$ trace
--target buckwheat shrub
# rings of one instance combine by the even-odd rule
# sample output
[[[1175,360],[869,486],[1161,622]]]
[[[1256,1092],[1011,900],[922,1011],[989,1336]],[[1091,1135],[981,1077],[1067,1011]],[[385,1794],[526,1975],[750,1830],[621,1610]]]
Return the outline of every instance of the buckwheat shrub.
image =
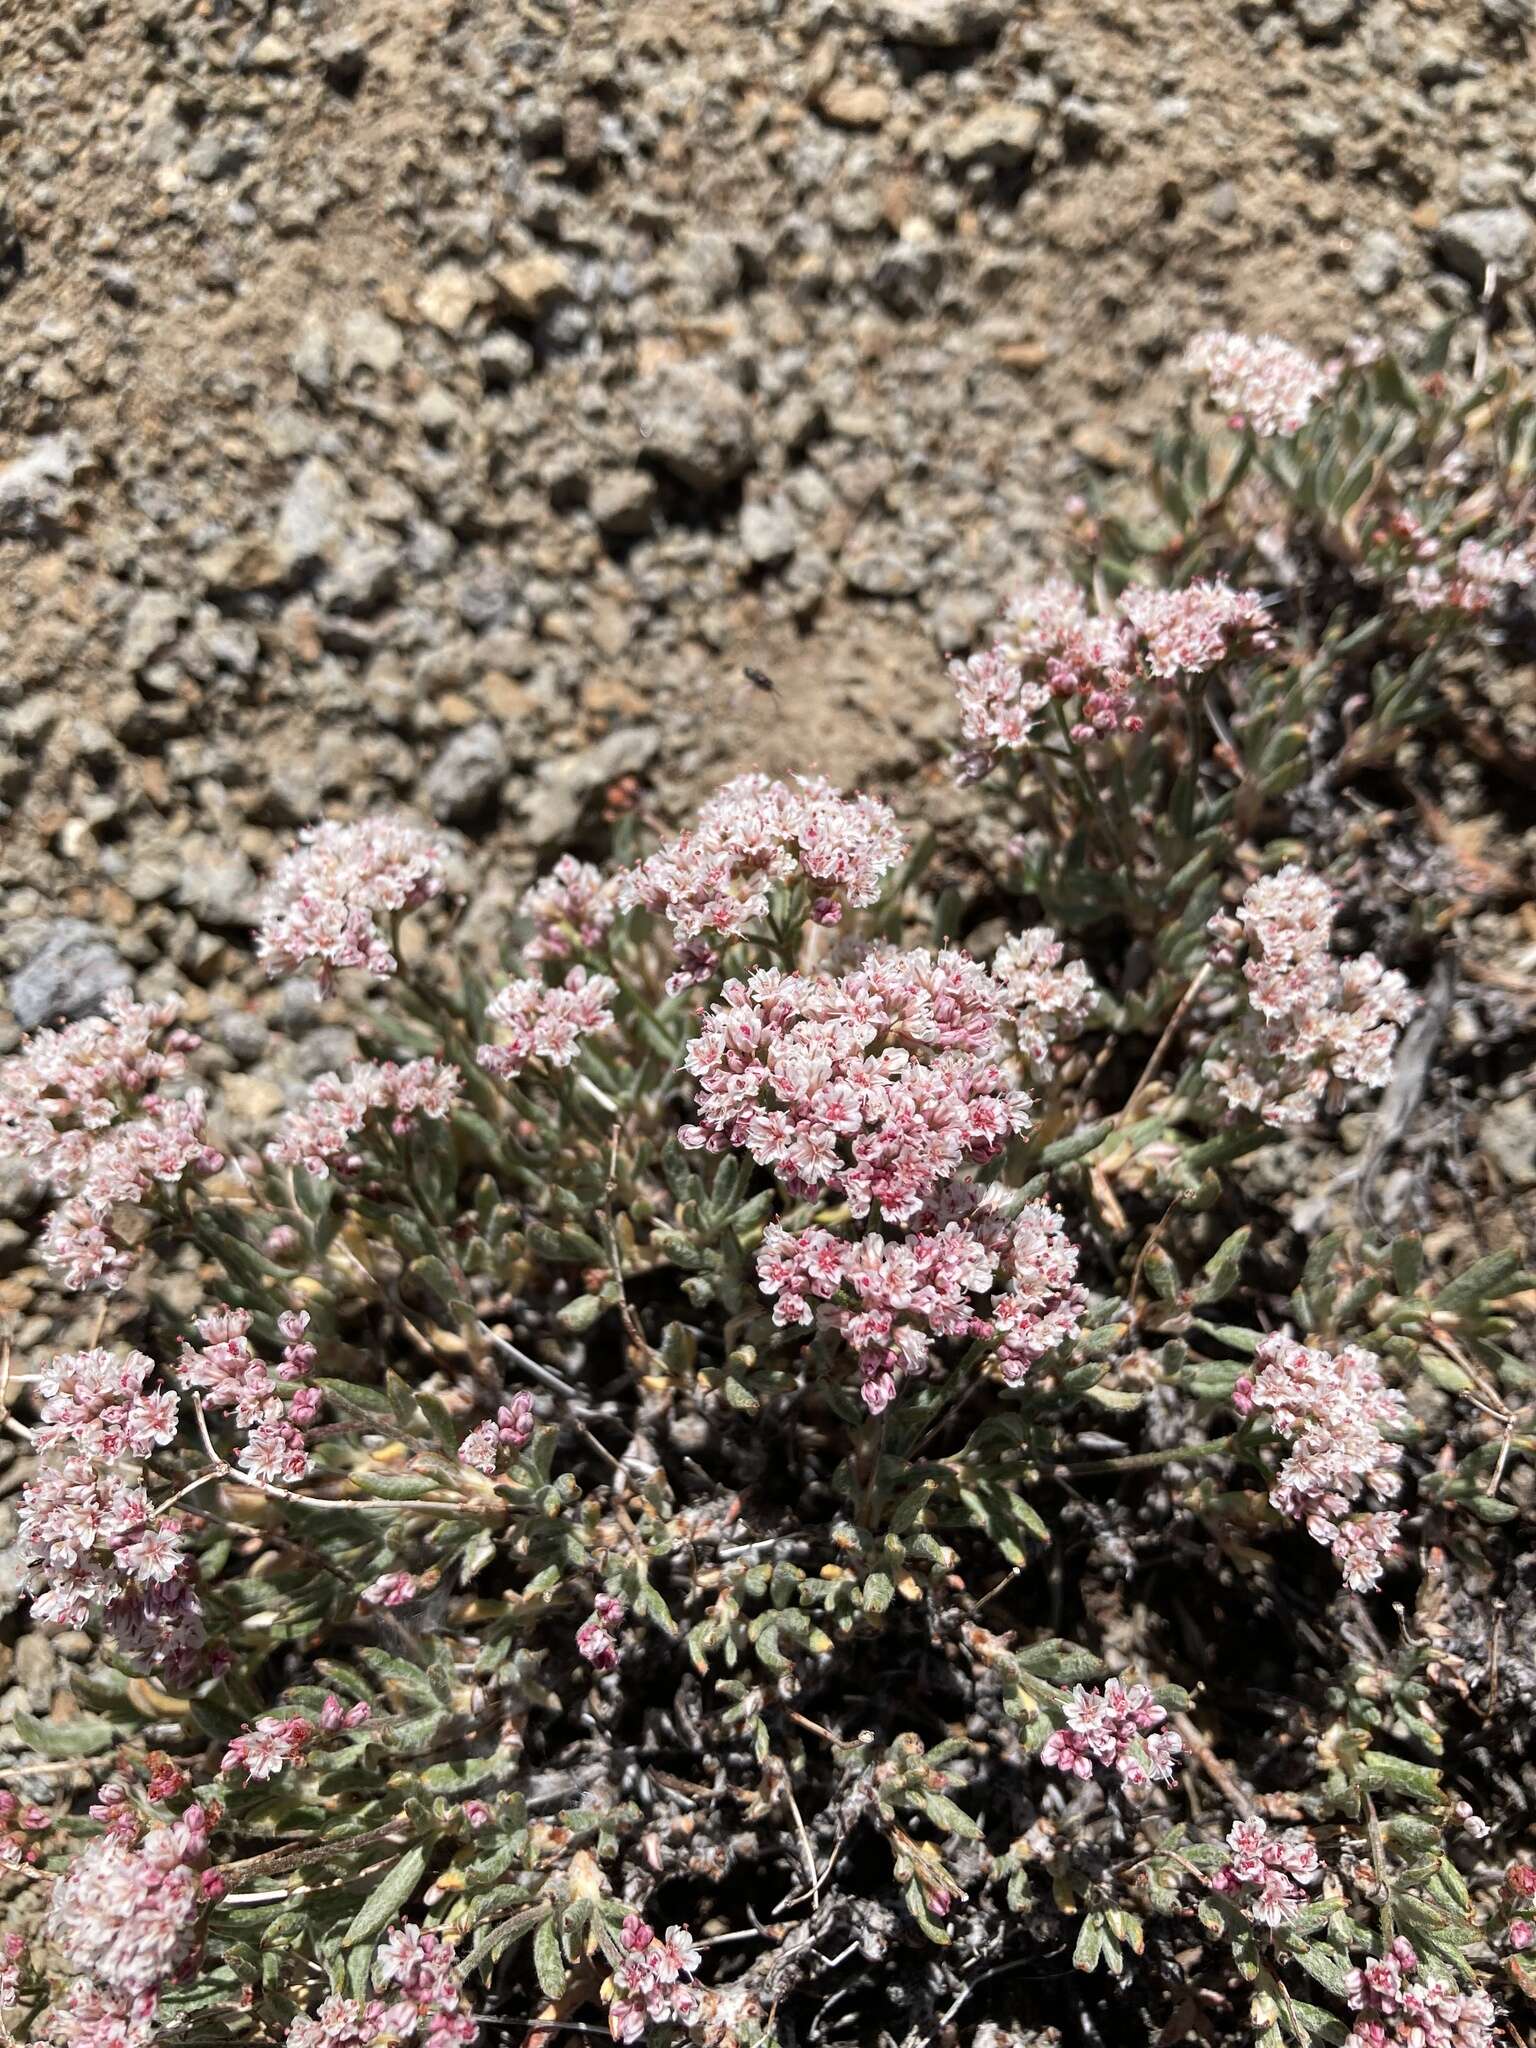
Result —
[[[23,1932],[0,1947],[0,2006],[12,2037],[81,2048],[435,2048],[580,2030],[660,2048],[821,2048],[883,2038],[995,2048],[1003,2030],[1279,2048],[1486,2048],[1536,1980],[1522,1794],[1532,1693],[1520,1627],[1533,1447],[1530,1356],[1513,1307],[1535,1284],[1513,1251],[1457,1248],[1483,1187],[1468,1153],[1451,1194],[1435,1182],[1460,1030],[1443,1034],[1409,1135],[1376,1125],[1343,1174],[1333,1110],[1382,1088],[1447,924],[1435,788],[1524,604],[1536,400],[1358,347],[1324,372],[1269,341],[1202,352],[1233,432],[1180,416],[1132,526],[1101,505],[1067,508],[1066,575],[1022,596],[957,677],[963,744],[1009,774],[946,801],[914,846],[884,798],[806,778],[739,778],[659,848],[629,812],[611,863],[562,857],[500,928],[410,929],[444,890],[448,846],[407,819],[316,826],[277,868],[258,946],[272,972],[314,974],[362,1050],[230,1150],[217,1069],[165,1005],[114,996],[100,1018],[37,1035],[0,1067],[0,1144],[48,1189],[56,1270],[7,1253],[0,1360],[23,1592],[74,1697],[39,1707],[41,1660],[17,1656],[0,1801],[0,1887]],[[1334,955],[1334,878],[1343,876],[1383,958]],[[1427,800],[1382,825],[1361,770],[1391,765]],[[1436,748],[1394,759],[1445,693],[1462,715]],[[1410,1174],[1385,1183],[1379,1155],[1427,1132]],[[1411,1202],[1423,1234],[1377,1220]]]

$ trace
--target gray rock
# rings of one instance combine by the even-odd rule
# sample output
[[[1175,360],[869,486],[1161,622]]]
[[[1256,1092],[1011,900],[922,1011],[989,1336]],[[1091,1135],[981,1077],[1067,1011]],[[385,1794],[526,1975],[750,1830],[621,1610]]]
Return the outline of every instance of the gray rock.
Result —
[[[538,852],[554,851],[570,843],[579,833],[587,807],[597,794],[623,775],[640,773],[657,754],[661,735],[655,726],[633,723],[621,725],[593,745],[577,753],[543,763],[524,807],[524,824],[529,841]]]
[[[72,1020],[95,1012],[111,989],[130,986],[133,974],[106,933],[96,926],[76,918],[60,918],[39,927],[25,964],[9,977],[7,993],[18,1027],[27,1032],[60,1019]]]
[[[326,326],[317,314],[311,313],[305,321],[290,360],[299,383],[316,398],[322,401],[329,397],[332,387],[334,363],[330,334]]]
[[[996,169],[1017,168],[1034,160],[1046,122],[1040,109],[1026,104],[1001,102],[986,106],[966,120],[943,144],[944,157],[956,169],[979,164]]]
[[[875,293],[891,311],[904,318],[916,317],[926,310],[932,301],[942,275],[942,253],[933,243],[900,241],[883,251],[875,267],[872,282]]]
[[[201,927],[217,930],[249,929],[257,922],[260,886],[253,868],[243,853],[216,839],[188,839],[177,849],[182,861],[176,892],[181,907],[190,910]]]
[[[138,674],[176,640],[182,612],[181,600],[173,593],[162,591],[146,591],[134,602],[126,620],[119,650],[124,667],[131,673]]]
[[[649,530],[658,494],[654,475],[644,470],[620,470],[598,475],[592,482],[589,497],[590,509],[600,531],[617,536],[634,536]]]
[[[885,38],[929,48],[959,48],[993,37],[1009,17],[1012,0],[864,0],[858,11],[866,22]]]
[[[647,430],[646,451],[684,484],[707,494],[740,477],[754,463],[756,450],[751,410],[737,390],[712,371],[694,366],[672,366],[651,374],[635,388],[634,408]]]
[[[290,571],[308,567],[332,554],[346,531],[353,503],[342,474],[323,457],[316,456],[305,461],[292,481],[280,507],[274,538],[277,559]]]
[[[1360,0],[1295,0],[1294,10],[1299,24],[1307,35],[1319,38],[1329,38],[1342,34],[1352,23],[1359,12]]]
[[[849,589],[864,595],[884,597],[901,597],[913,595],[921,586],[923,579],[923,566],[886,549],[876,547],[844,559],[841,566]]]
[[[534,349],[524,338],[509,331],[500,331],[487,336],[481,343],[478,352],[482,379],[487,388],[508,388],[523,381],[531,375],[535,362]]]
[[[1528,216],[1517,207],[1467,209],[1452,215],[1441,226],[1436,241],[1437,251],[1444,262],[1481,292],[1489,270],[1495,271],[1500,286],[1523,281],[1531,270],[1535,232]]]
[[[323,603],[333,610],[358,615],[365,615],[375,610],[393,594],[398,576],[398,556],[395,548],[381,544],[348,543],[339,550],[334,566],[320,581],[318,593]]]
[[[371,308],[363,307],[348,314],[342,324],[337,350],[338,368],[344,380],[360,368],[367,368],[382,377],[398,366],[403,352],[403,343],[400,331],[394,323]]]
[[[1377,299],[1387,294],[1400,282],[1407,265],[1407,254],[1401,242],[1387,230],[1373,230],[1362,238],[1351,273],[1357,287],[1366,298]]]
[[[1479,1132],[1481,1147],[1514,1189],[1526,1189],[1536,1185],[1536,1104],[1527,1097],[1518,1096],[1508,1101],[1491,1105],[1482,1115]]]
[[[793,510],[781,495],[767,502],[748,505],[742,512],[740,523],[740,537],[747,556],[755,565],[766,567],[781,562],[793,554],[800,538],[800,526]]]
[[[481,720],[453,736],[425,777],[424,792],[433,816],[445,824],[466,825],[482,820],[495,806],[510,766],[509,752],[500,727],[491,720]]]
[[[39,518],[49,517],[58,510],[63,493],[91,459],[83,441],[74,433],[66,432],[39,439],[22,455],[0,468],[0,530],[28,531]]]
[[[969,591],[952,591],[935,606],[930,621],[930,630],[935,644],[942,655],[964,654],[977,646],[987,627],[997,616],[998,606],[995,593],[978,589]]]

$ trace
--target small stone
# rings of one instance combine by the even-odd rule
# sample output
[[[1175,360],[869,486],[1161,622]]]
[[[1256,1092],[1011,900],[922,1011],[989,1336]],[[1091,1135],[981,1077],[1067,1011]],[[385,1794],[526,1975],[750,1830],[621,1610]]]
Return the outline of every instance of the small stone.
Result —
[[[861,594],[889,598],[911,596],[922,586],[922,569],[920,564],[884,549],[873,548],[844,559],[842,566],[844,577],[850,589]]]
[[[740,538],[749,560],[758,566],[767,567],[783,561],[793,554],[800,538],[800,526],[792,509],[781,496],[765,503],[753,503],[744,508],[740,522]]]
[[[825,119],[836,125],[854,129],[873,129],[882,126],[889,116],[891,107],[890,97],[885,89],[875,84],[857,85],[833,81],[818,98],[817,109]]]
[[[1536,1185],[1536,1106],[1528,1097],[1516,1096],[1509,1101],[1493,1104],[1482,1115],[1479,1132],[1481,1149],[1498,1169],[1512,1188],[1524,1190]]]
[[[1028,105],[999,102],[985,107],[965,121],[943,144],[944,157],[953,167],[964,168],[979,164],[996,169],[1014,169],[1034,160],[1046,122],[1040,109]]]
[[[0,467],[0,530],[29,531],[39,518],[50,517],[58,508],[62,487],[67,488],[90,459],[84,443],[74,433],[64,432],[35,441],[25,454]]]
[[[142,671],[176,640],[182,612],[181,600],[173,593],[162,591],[147,591],[136,600],[127,617],[119,650],[124,667],[133,675]]]
[[[947,656],[963,654],[978,644],[988,625],[997,617],[997,599],[991,591],[973,590],[968,592],[951,592],[936,605],[930,618],[930,630],[935,645],[940,653]]]
[[[349,98],[355,95],[366,74],[368,59],[366,46],[353,31],[342,29],[322,39],[315,47],[325,81],[332,89]]]
[[[631,536],[645,533],[650,527],[658,495],[656,480],[650,472],[636,469],[605,472],[594,478],[589,493],[589,509],[601,532],[617,536]]]
[[[1089,422],[1079,426],[1071,433],[1070,444],[1075,453],[1096,467],[1111,472],[1129,469],[1135,460],[1132,450],[1105,425]]]
[[[379,608],[394,592],[398,575],[398,552],[387,544],[343,544],[332,567],[318,585],[318,598],[331,610],[363,617]]]
[[[1360,0],[1295,0],[1295,15],[1304,33],[1311,37],[1322,39],[1338,36],[1351,25],[1359,11]]]
[[[455,336],[463,331],[476,309],[479,295],[475,279],[459,265],[444,265],[429,276],[416,295],[414,303],[422,317],[445,333]]]
[[[456,735],[442,751],[425,778],[424,793],[433,815],[444,824],[466,825],[482,821],[495,807],[511,764],[506,743],[498,724],[482,719]]]
[[[18,1027],[29,1032],[59,1020],[72,1020],[96,1012],[110,990],[131,985],[132,973],[102,929],[76,918],[61,918],[40,927],[26,963],[9,977],[7,993]]]
[[[333,353],[328,329],[318,315],[311,314],[304,323],[290,360],[291,366],[300,384],[317,399],[324,400],[330,396],[333,374]]]
[[[712,371],[700,367],[678,365],[659,370],[636,386],[633,405],[646,431],[646,452],[687,486],[706,493],[720,488],[742,475],[754,463],[756,450],[751,411],[739,392]]]
[[[508,388],[523,381],[532,373],[535,362],[534,350],[522,336],[509,332],[497,332],[486,337],[480,344],[479,353],[482,380],[488,389]]]
[[[1368,233],[1362,238],[1351,272],[1354,283],[1363,296],[1374,300],[1385,296],[1401,281],[1407,262],[1407,254],[1401,242],[1387,230],[1379,229]]]
[[[294,47],[282,36],[274,32],[263,35],[250,50],[247,61],[251,68],[260,70],[285,71],[291,68],[295,59]]]
[[[179,850],[183,857],[176,898],[204,928],[219,930],[249,929],[257,922],[260,888],[255,874],[246,855],[216,840],[188,841]]]
[[[403,351],[403,342],[398,326],[372,308],[362,307],[348,314],[342,323],[337,353],[340,372],[344,380],[360,368],[367,368],[380,376],[387,375],[399,364]]]
[[[1012,12],[1012,0],[864,0],[858,11],[864,20],[885,38],[926,48],[947,49],[959,48],[994,37]]]
[[[654,757],[660,745],[660,732],[652,725],[627,722],[616,727],[601,740],[578,753],[543,763],[524,809],[524,823],[527,839],[536,852],[547,853],[567,845],[579,834],[588,805],[601,792],[622,776],[640,774]]]
[[[1436,243],[1438,253],[1448,266],[1482,292],[1489,272],[1495,272],[1499,286],[1522,282],[1531,271],[1533,230],[1529,217],[1517,207],[1468,209],[1451,215],[1441,226]]]
[[[316,456],[306,460],[291,483],[280,508],[274,538],[278,558],[291,569],[300,569],[326,557],[336,548],[351,518],[352,497],[340,472],[324,458]]]
[[[942,276],[943,263],[941,250],[931,242],[901,240],[882,252],[875,266],[872,282],[874,291],[889,310],[903,318],[917,317],[930,306]]]
[[[571,288],[569,274],[564,263],[557,257],[545,252],[536,252],[499,266],[493,273],[494,281],[513,316],[530,323],[537,323],[562,300],[570,295]]]

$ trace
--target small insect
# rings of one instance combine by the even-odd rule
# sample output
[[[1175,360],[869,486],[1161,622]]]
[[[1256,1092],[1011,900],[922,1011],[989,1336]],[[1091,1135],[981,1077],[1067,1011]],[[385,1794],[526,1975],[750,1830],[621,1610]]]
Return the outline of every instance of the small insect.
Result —
[[[755,689],[770,694],[776,693],[776,684],[772,678],[759,669],[747,665],[743,670],[744,677]]]

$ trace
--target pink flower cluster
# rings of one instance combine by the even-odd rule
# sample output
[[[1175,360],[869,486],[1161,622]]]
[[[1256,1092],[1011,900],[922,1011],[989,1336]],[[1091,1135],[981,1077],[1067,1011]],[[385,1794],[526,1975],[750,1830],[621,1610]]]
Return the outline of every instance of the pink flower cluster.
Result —
[[[1037,1068],[1045,1065],[1054,1046],[1078,1035],[1092,1010],[1099,993],[1083,962],[1065,959],[1065,948],[1050,926],[1030,927],[1005,939],[993,957],[991,972],[1004,992],[1009,1018],[1021,1057]]]
[[[620,2043],[636,2043],[650,2026],[687,2025],[700,2011],[699,1993],[693,1979],[700,1963],[700,1951],[686,1926],[670,1925],[663,1938],[639,1916],[631,1913],[624,1919],[620,1940],[625,1955],[613,1972],[613,1995],[608,2014],[611,2037]]]
[[[389,1930],[373,1958],[373,1984],[382,1995],[362,2001],[337,1995],[326,1998],[313,2017],[301,2015],[290,2022],[284,2048],[383,2048],[383,2043],[420,2043],[422,2048],[465,2048],[477,2038],[478,2026],[468,2006],[451,1946],[439,1935],[407,1921]]]
[[[1292,1444],[1268,1498],[1279,1513],[1303,1522],[1314,1539],[1330,1548],[1350,1587],[1363,1591],[1375,1585],[1398,1537],[1399,1517],[1392,1513],[1348,1513],[1365,1489],[1382,1499],[1396,1494],[1401,1451],[1380,1432],[1403,1423],[1407,1413],[1402,1394],[1385,1386],[1373,1355],[1353,1346],[1335,1354],[1304,1346],[1278,1332],[1264,1339],[1254,1355],[1254,1371],[1237,1382],[1232,1400],[1239,1413],[1266,1412],[1277,1432]]]
[[[185,1071],[185,1054],[198,1040],[175,1027],[179,1007],[173,999],[146,1006],[119,988],[106,995],[102,1013],[56,1030],[40,1030],[0,1066],[0,1155],[41,1162],[51,1179],[57,1173],[66,1185],[78,1179],[90,1151],[89,1134],[116,1122],[123,1109]]]
[[[1017,595],[1007,607],[1004,631],[993,649],[950,664],[966,746],[961,766],[968,778],[986,773],[1000,752],[1020,752],[1032,743],[1038,722],[1053,702],[1061,703],[1073,740],[1080,744],[1121,729],[1142,730],[1145,703],[1230,659],[1272,647],[1276,643],[1262,602],[1253,592],[1236,589],[1221,579],[1198,580],[1172,591],[1132,585],[1111,613],[1091,614],[1084,594],[1067,580],[1055,578]]]
[[[398,963],[379,921],[418,907],[442,892],[445,849],[420,828],[402,819],[380,816],[349,825],[329,821],[301,832],[299,843],[277,866],[262,902],[255,950],[273,976],[298,973],[313,965],[325,983],[341,968],[357,968],[379,978],[394,974]]]
[[[815,1226],[795,1235],[770,1222],[758,1255],[759,1285],[775,1300],[774,1319],[780,1326],[815,1323],[836,1333],[857,1354],[861,1396],[871,1413],[883,1412],[906,1377],[920,1376],[931,1367],[935,1343],[946,1338],[996,1340],[1001,1371],[1011,1383],[1022,1379],[1032,1363],[1077,1333],[1087,1294],[1074,1283],[1078,1255],[1057,1212],[1041,1202],[1029,1203],[1011,1222],[990,1199],[961,1182],[943,1205],[900,1240],[872,1231],[852,1241]]]
[[[533,1396],[525,1391],[514,1395],[510,1402],[501,1406],[495,1418],[485,1420],[467,1435],[458,1450],[461,1462],[488,1476],[494,1475],[500,1454],[504,1449],[519,1450],[530,1441],[534,1427]]]
[[[612,1003],[619,993],[616,981],[604,974],[590,974],[580,965],[571,968],[560,986],[549,987],[536,978],[516,979],[506,985],[488,1005],[487,1017],[507,1035],[501,1044],[479,1046],[476,1055],[479,1064],[498,1079],[513,1079],[533,1061],[550,1068],[566,1068],[576,1060],[583,1038],[613,1029]]]
[[[1228,1860],[1210,1878],[1211,1889],[1232,1896],[1249,1918],[1262,1926],[1277,1927],[1291,1920],[1307,1899],[1303,1887],[1315,1881],[1321,1872],[1316,1849],[1305,1829],[1295,1828],[1272,1838],[1265,1820],[1257,1816],[1238,1820],[1227,1834]]]
[[[669,922],[681,965],[667,985],[672,992],[710,978],[726,945],[749,936],[769,916],[773,889],[803,883],[811,893],[810,914],[819,924],[837,924],[845,905],[862,908],[877,900],[883,878],[903,857],[906,842],[888,805],[868,796],[845,797],[820,777],[797,777],[791,785],[753,773],[729,781],[701,808],[695,825],[619,878],[621,905],[646,907]]]
[[[1445,609],[1475,616],[1490,610],[1505,589],[1529,587],[1536,578],[1536,557],[1529,542],[1504,547],[1468,538],[1460,543],[1453,564],[1448,567],[1435,563],[1411,566],[1404,577],[1404,594],[1411,608],[1425,613]]]
[[[159,1989],[187,1966],[197,1948],[198,1918],[211,1890],[204,1880],[209,1853],[209,1823],[203,1808],[193,1805],[180,1819],[150,1830],[136,1847],[109,1833],[95,1838],[73,1859],[55,1884],[47,1928],[71,1973],[89,1980],[94,1990],[138,2003],[144,2017],[151,2017]]]
[[[1268,334],[1253,337],[1215,329],[1196,338],[1185,351],[1185,368],[1205,377],[1213,404],[1229,416],[1234,429],[1249,428],[1259,437],[1286,436],[1298,433],[1336,380],[1333,373],[1281,338]]]
[[[1095,1766],[1116,1772],[1125,1786],[1133,1788],[1172,1783],[1183,1746],[1179,1733],[1164,1726],[1167,1716],[1144,1684],[1134,1683],[1128,1687],[1113,1677],[1101,1688],[1075,1687],[1065,1711],[1067,1726],[1052,1731],[1041,1750],[1044,1764],[1084,1780],[1092,1777]]]
[[[1183,677],[1208,673],[1234,654],[1272,650],[1276,643],[1264,602],[1252,591],[1233,588],[1220,578],[1198,579],[1178,588],[1160,589],[1132,584],[1120,598],[1120,612],[1137,638],[1136,654],[1141,668],[1160,683],[1175,684]]]
[[[1233,918],[1219,913],[1210,923],[1219,944],[1230,953],[1247,944],[1248,1014],[1227,1046],[1205,1062],[1205,1071],[1231,1110],[1256,1115],[1272,1127],[1312,1121],[1323,1107],[1340,1108],[1351,1086],[1379,1089],[1388,1083],[1399,1030],[1413,1014],[1417,1003],[1401,973],[1386,969],[1371,952],[1341,963],[1330,952],[1337,902],[1327,881],[1293,864],[1252,884]]]
[[[124,1458],[143,1459],[175,1438],[179,1402],[174,1392],[164,1389],[146,1392],[146,1382],[155,1369],[150,1357],[133,1350],[120,1359],[103,1348],[84,1352],[57,1356],[38,1376],[37,1390],[41,1405],[35,1440],[39,1450],[62,1448],[107,1465]]]
[[[1350,2008],[1359,2015],[1346,2048],[1496,2048],[1499,2014],[1491,1999],[1482,1990],[1462,1991],[1442,1979],[1419,1974],[1421,1967],[1417,1953],[1406,1939],[1397,1937],[1385,1956],[1371,1960],[1349,1974],[1346,1995]]]
[[[236,1456],[240,1466],[259,1482],[291,1484],[305,1477],[310,1465],[303,1432],[319,1412],[320,1396],[314,1387],[299,1386],[284,1403],[279,1384],[302,1380],[314,1364],[316,1350],[307,1337],[308,1313],[287,1310],[277,1318],[284,1347],[279,1365],[271,1369],[250,1344],[251,1312],[220,1305],[195,1321],[200,1347],[184,1344],[177,1368],[186,1383],[204,1392],[208,1408],[232,1410],[236,1427],[250,1433]]]
[[[58,1357],[39,1379],[44,1401],[38,1439],[45,1456],[23,1491],[18,1521],[21,1555],[36,1620],[81,1630],[98,1609],[123,1651],[183,1673],[191,1668],[204,1639],[201,1606],[177,1516],[156,1514],[143,1487],[118,1469],[120,1460],[143,1457],[175,1436],[177,1409],[175,1394],[144,1391],[153,1362],[133,1351],[120,1362],[103,1350]]]
[[[289,1766],[299,1766],[307,1761],[311,1748],[320,1737],[359,1728],[371,1719],[371,1707],[364,1701],[346,1707],[334,1692],[324,1699],[318,1723],[301,1715],[260,1717],[229,1742],[220,1764],[221,1772],[243,1771],[246,1783],[264,1782]]]
[[[326,1178],[331,1170],[355,1174],[365,1162],[355,1142],[372,1119],[385,1119],[392,1134],[405,1135],[423,1118],[442,1121],[450,1115],[462,1082],[456,1067],[426,1056],[403,1064],[359,1062],[344,1076],[333,1072],[318,1076],[302,1104],[285,1115],[265,1155],[277,1165],[300,1165],[314,1178]]]
[[[622,1624],[626,1613],[625,1603],[615,1596],[600,1593],[595,1596],[592,1613],[576,1632],[576,1646],[579,1654],[599,1672],[610,1672],[618,1667],[618,1650],[615,1632]]]
[[[726,985],[684,1058],[697,1083],[696,1123],[679,1131],[683,1145],[715,1151],[743,1148],[803,1197],[824,1189],[841,1193],[857,1218],[878,1204],[887,1220],[903,1223],[964,1163],[991,1159],[1028,1122],[1029,1098],[1007,1084],[1000,1031],[1003,991],[979,964],[960,952],[872,948],[847,972],[806,975],[767,969]]]
[[[589,951],[602,943],[619,909],[619,877],[605,877],[599,869],[568,854],[559,858],[551,872],[523,893],[517,913],[534,927],[521,952],[525,964],[535,969],[546,962],[567,959],[576,951]]]
[[[175,1028],[175,1002],[142,1006],[121,990],[108,995],[103,1015],[37,1034],[0,1066],[0,1158],[18,1158],[36,1166],[60,1198],[42,1233],[42,1254],[66,1287],[79,1291],[99,1281],[109,1288],[120,1287],[135,1258],[116,1227],[118,1208],[142,1205],[156,1185],[173,1186],[188,1171],[215,1172],[224,1162],[204,1137],[205,1096],[195,1089],[180,1099],[159,1094],[157,1085],[180,1074],[195,1038]]]

